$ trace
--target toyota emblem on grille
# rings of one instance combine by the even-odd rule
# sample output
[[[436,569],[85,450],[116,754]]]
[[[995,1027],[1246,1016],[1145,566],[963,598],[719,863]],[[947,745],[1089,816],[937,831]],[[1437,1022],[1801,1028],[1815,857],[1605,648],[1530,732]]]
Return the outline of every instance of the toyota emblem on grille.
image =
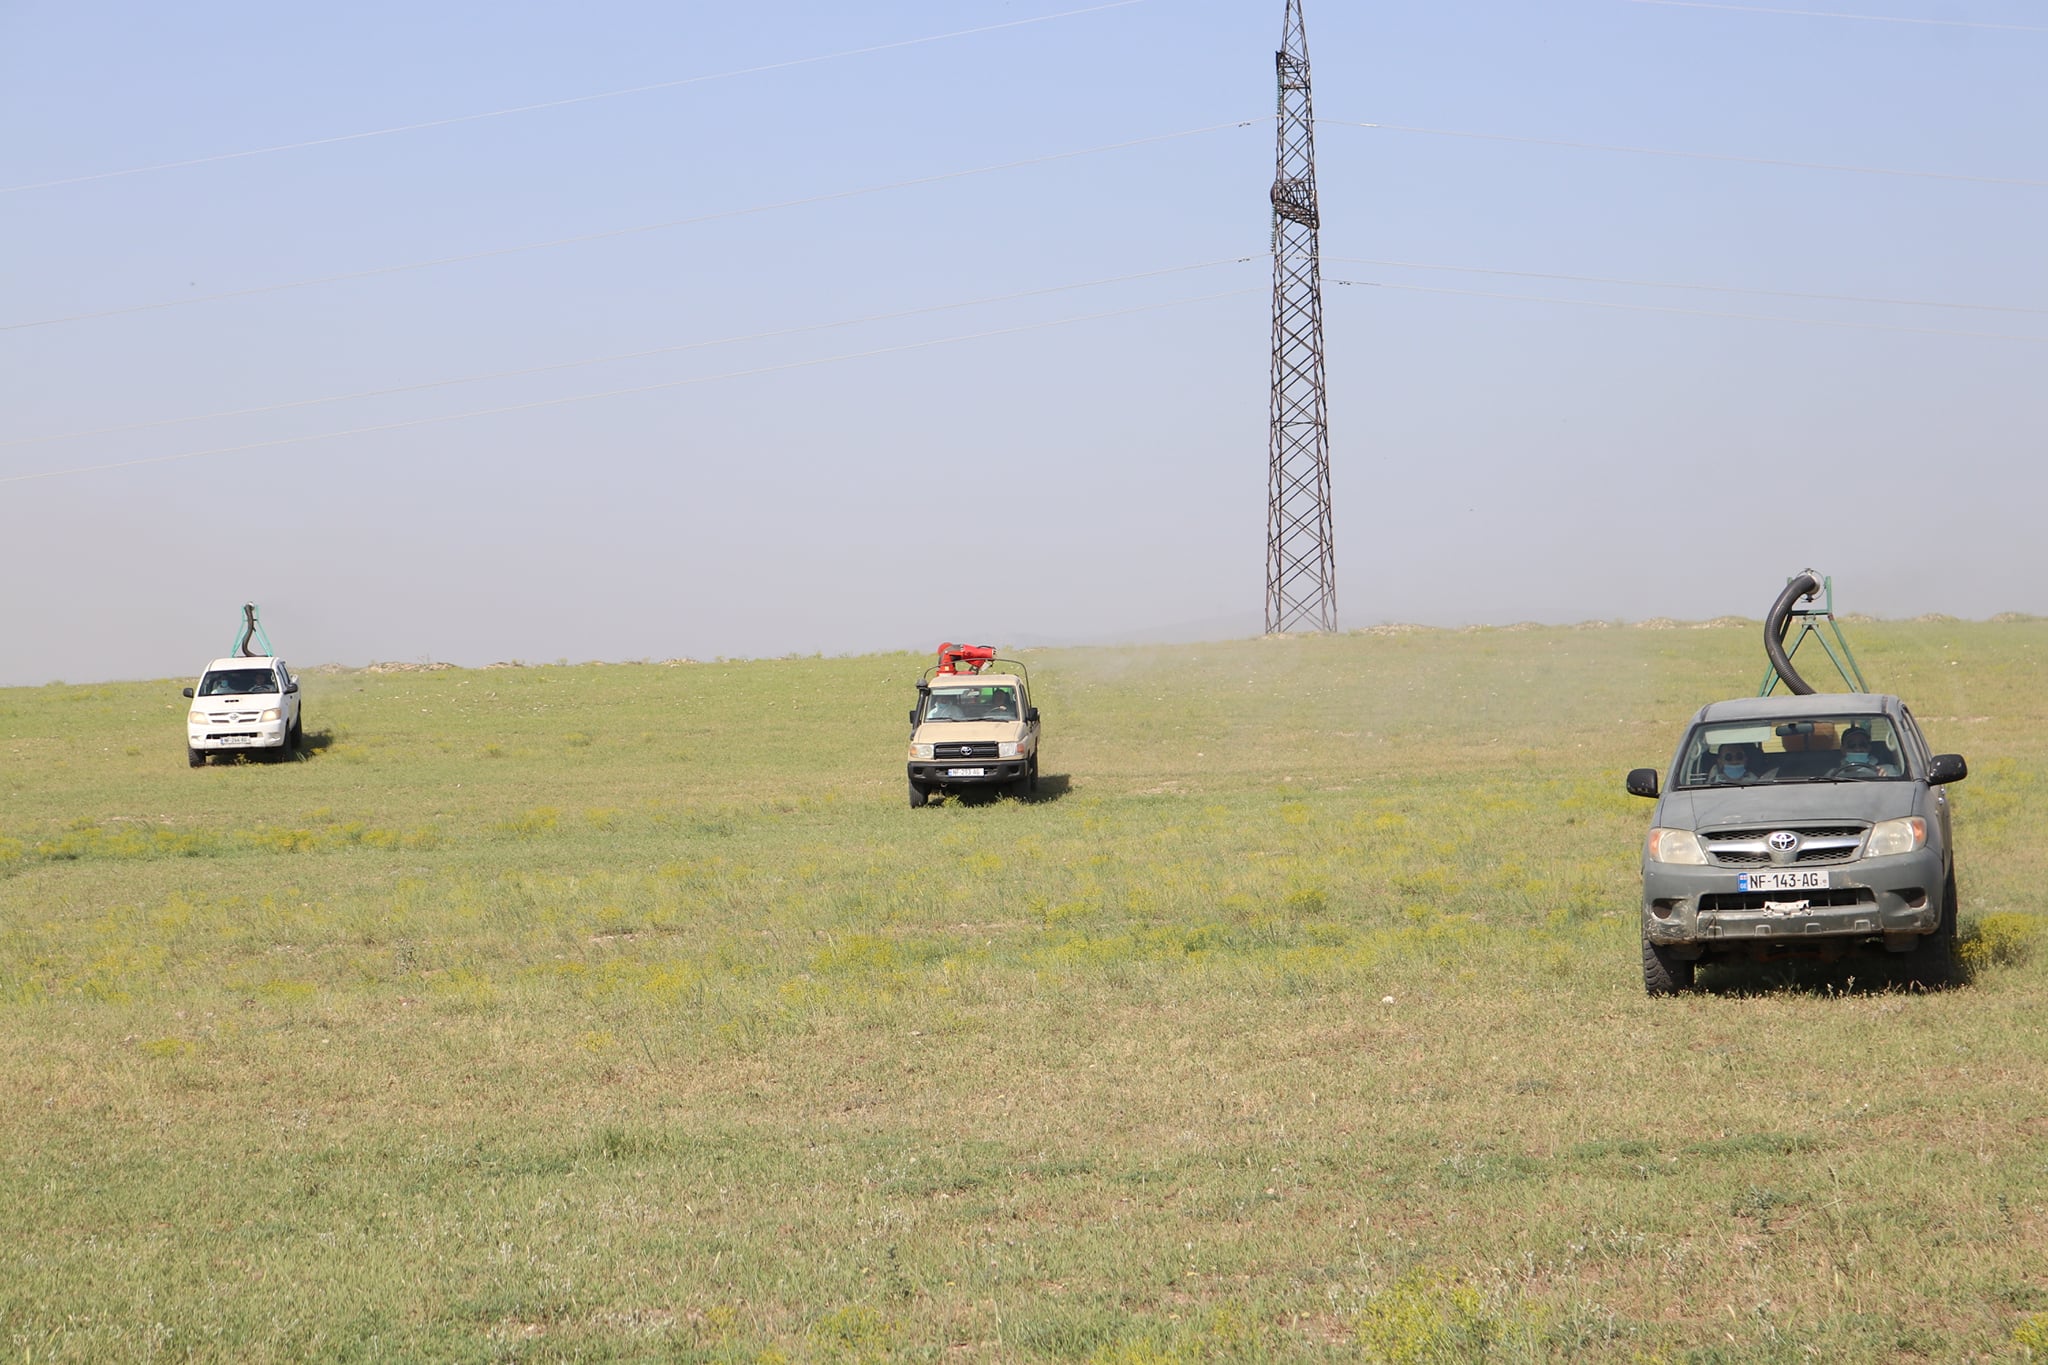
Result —
[[[1799,838],[1794,832],[1781,830],[1773,832],[1768,836],[1768,845],[1774,852],[1789,852],[1799,845]]]

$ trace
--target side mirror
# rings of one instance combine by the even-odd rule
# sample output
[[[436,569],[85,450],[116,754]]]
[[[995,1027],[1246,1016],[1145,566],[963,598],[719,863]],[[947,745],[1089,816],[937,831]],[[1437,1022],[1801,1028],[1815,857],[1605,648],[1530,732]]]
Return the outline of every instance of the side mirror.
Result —
[[[918,709],[915,707],[911,707],[908,713],[908,722],[914,728],[917,723],[917,719]]]
[[[1943,754],[1932,757],[1928,772],[1928,780],[1931,785],[1943,785],[1963,780],[1968,774],[1967,762],[1961,754]]]
[[[1659,775],[1655,769],[1647,768],[1640,768],[1629,771],[1626,780],[1626,790],[1631,795],[1648,798],[1656,798],[1659,794]]]
[[[295,680],[286,686],[285,691],[288,694],[296,694],[299,690],[299,685]]]
[[[1025,719],[1027,723],[1038,723],[1040,719],[1040,714],[1039,709],[1034,706],[1027,708],[1025,715]]]
[[[195,691],[193,687],[187,687],[182,690],[182,695],[186,698],[190,699],[195,697]]]

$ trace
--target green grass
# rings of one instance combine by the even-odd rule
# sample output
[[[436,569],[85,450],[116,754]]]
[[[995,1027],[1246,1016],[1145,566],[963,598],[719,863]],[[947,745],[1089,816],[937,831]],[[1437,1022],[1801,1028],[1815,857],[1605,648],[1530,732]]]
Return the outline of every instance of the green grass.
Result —
[[[1891,988],[1880,966],[1707,972],[1704,995],[1648,1001],[1636,961],[1636,850],[1651,807],[1621,793],[1626,768],[1662,765],[1697,704],[1754,690],[1759,628],[1436,631],[1030,656],[1047,730],[1041,796],[907,809],[901,756],[915,657],[306,676],[308,762],[185,768],[176,682],[0,690],[0,1339],[20,1359],[1597,1360],[2028,1359],[2048,1350],[2048,1074],[2041,892],[2048,869],[2048,622],[1854,626],[1864,668],[1974,770],[1955,791],[1969,982],[1932,995]]]

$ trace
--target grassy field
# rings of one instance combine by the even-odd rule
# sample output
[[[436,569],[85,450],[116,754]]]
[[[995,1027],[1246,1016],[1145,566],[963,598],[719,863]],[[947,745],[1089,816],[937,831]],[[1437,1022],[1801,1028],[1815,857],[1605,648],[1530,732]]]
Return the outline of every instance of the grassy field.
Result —
[[[306,675],[307,762],[185,767],[178,681],[0,690],[0,1359],[1789,1361],[2048,1359],[2048,777],[2048,622],[1865,624],[1853,636],[1873,684],[1908,697],[1937,748],[1965,753],[1973,775],[1954,791],[1969,979],[1937,994],[1890,988],[1881,971],[1721,970],[1694,997],[1645,999],[1636,944],[1637,849],[1651,806],[1622,794],[1626,768],[1662,765],[1699,702],[1752,692],[1763,667],[1757,628],[1426,631],[1029,656],[1047,735],[1039,797],[906,807],[901,753],[916,657]]]

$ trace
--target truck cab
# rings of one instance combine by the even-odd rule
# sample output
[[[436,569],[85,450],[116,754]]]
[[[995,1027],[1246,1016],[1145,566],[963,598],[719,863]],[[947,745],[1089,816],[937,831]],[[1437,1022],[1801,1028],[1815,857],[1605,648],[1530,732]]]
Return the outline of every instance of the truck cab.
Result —
[[[909,805],[922,808],[932,796],[979,788],[1003,788],[1021,796],[1036,789],[1041,724],[1039,711],[1031,702],[1028,676],[1022,664],[996,658],[987,646],[941,646],[939,664],[928,670],[917,686],[917,702],[909,711],[910,735],[907,764]]]

